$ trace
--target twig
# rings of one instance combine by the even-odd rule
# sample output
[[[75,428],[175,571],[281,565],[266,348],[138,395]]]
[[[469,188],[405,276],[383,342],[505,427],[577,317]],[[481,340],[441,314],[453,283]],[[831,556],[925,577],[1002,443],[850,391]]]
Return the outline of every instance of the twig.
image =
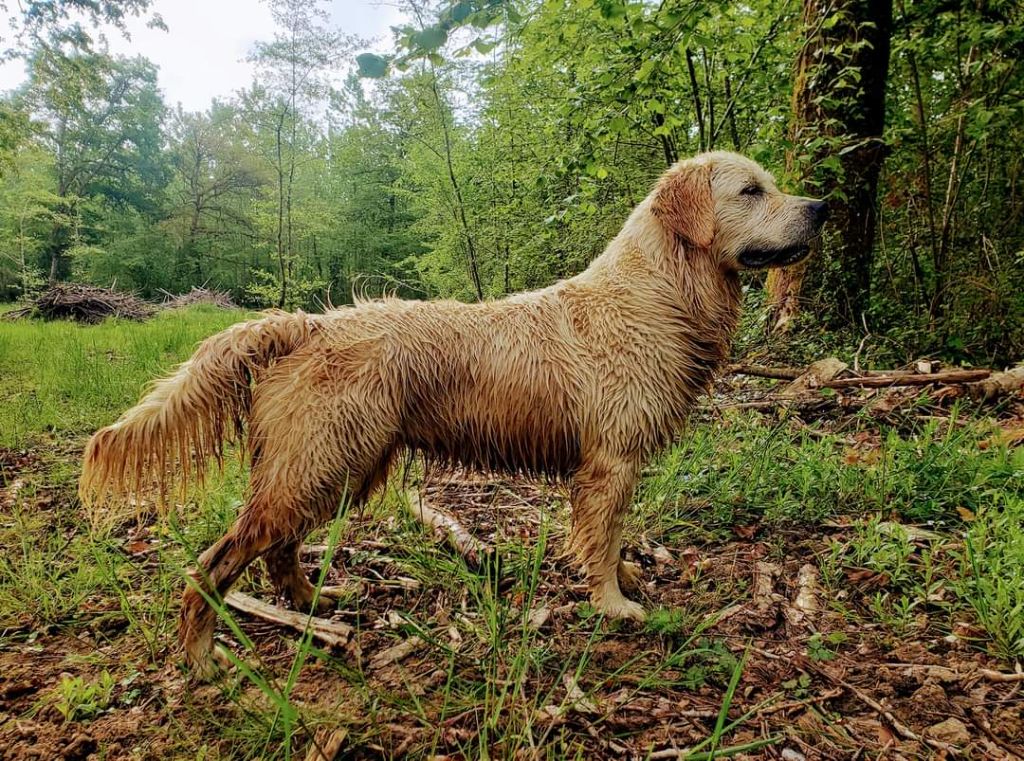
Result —
[[[602,745],[613,752],[620,756],[624,756],[628,753],[628,749],[620,744],[613,741],[602,738],[596,727],[589,721],[582,717],[589,735]]]
[[[791,701],[773,706],[768,706],[758,712],[758,716],[784,711],[803,706],[827,701],[835,698],[841,695],[844,691],[842,687],[836,687],[820,695],[814,696],[803,700]]]
[[[1005,683],[1024,682],[1024,673],[1019,672],[1015,673],[1005,673],[989,669],[980,668],[977,673],[986,679],[990,681]]]
[[[725,374],[738,374],[782,380],[794,380],[804,374],[805,370],[802,368],[774,367],[749,364],[737,363],[726,366]]]
[[[435,535],[446,540],[474,567],[479,567],[486,556],[494,550],[478,540],[453,517],[442,511],[432,508],[416,490],[408,490],[407,495],[410,514],[419,522],[434,531]]]
[[[739,745],[731,746],[709,751],[695,751],[691,749],[676,749],[672,748],[653,752],[643,757],[652,761],[663,759],[677,759],[689,761],[701,761],[727,757],[755,750],[778,743],[782,737],[778,735],[764,738]]]
[[[818,666],[804,658],[799,658],[801,667],[814,672],[839,685],[851,693],[885,719],[901,737],[907,740],[924,743],[949,755],[959,755],[959,751],[956,747],[944,742],[918,734],[898,720],[893,713],[879,702],[857,687],[825,669]]]
[[[961,370],[928,374],[904,373],[894,373],[886,375],[873,375],[864,377],[837,379],[821,382],[817,387],[837,389],[854,387],[871,388],[880,388],[896,386],[916,386],[938,384],[968,383],[983,380],[991,375],[991,370]]]
[[[414,635],[378,653],[371,658],[370,663],[371,668],[378,670],[393,663],[399,662],[410,655],[423,645],[423,640],[419,637]]]
[[[348,730],[341,728],[325,732],[319,732],[313,740],[304,761],[333,761],[339,754],[348,736]]]
[[[352,628],[346,624],[325,619],[286,609],[266,603],[248,595],[238,592],[231,592],[223,599],[227,605],[244,613],[303,632],[309,628],[313,637],[331,646],[342,646],[348,642],[352,634]]]

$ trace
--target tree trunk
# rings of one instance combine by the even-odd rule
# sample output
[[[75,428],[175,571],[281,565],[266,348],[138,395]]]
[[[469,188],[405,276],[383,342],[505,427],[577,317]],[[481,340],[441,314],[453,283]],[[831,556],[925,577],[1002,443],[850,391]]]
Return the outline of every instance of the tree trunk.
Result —
[[[787,155],[788,174],[804,184],[806,193],[830,197],[832,222],[806,264],[786,270],[772,270],[768,279],[770,322],[774,329],[784,329],[799,312],[799,299],[807,272],[819,292],[828,298],[821,313],[831,326],[858,325],[869,303],[874,241],[877,224],[876,197],[880,173],[887,151],[882,139],[885,120],[885,98],[892,28],[892,0],[803,0],[803,25],[807,39],[798,57],[793,99],[792,139],[797,151],[821,135],[830,138],[825,145],[804,155]],[[831,155],[838,157],[838,171],[822,162]],[[859,81],[850,74],[859,71]]]
[[[282,142],[283,138],[282,134],[284,126],[284,115],[283,112],[275,127],[275,138],[276,166],[278,185],[278,196],[276,246],[280,277],[280,289],[277,307],[281,310],[285,308],[287,293],[287,277],[284,248],[284,223],[285,203],[283,153]]]
[[[431,88],[441,125],[444,141],[446,165],[455,198],[457,215],[464,235],[463,240],[469,266],[471,281],[478,301],[484,301],[484,296],[475,243],[468,221],[460,185],[454,170],[451,139],[445,106],[442,102],[438,88],[436,72],[431,63]]]
[[[58,189],[61,200],[57,205],[58,214],[51,235],[51,251],[48,284],[52,285],[68,277],[66,254],[71,245],[73,232],[71,221],[77,211],[73,202],[67,198],[63,189]]]

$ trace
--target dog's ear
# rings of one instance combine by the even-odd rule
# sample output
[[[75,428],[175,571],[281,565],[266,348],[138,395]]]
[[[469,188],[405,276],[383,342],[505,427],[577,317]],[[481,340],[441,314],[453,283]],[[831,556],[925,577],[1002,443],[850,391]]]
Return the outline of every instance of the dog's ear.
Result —
[[[656,188],[651,209],[655,216],[674,233],[694,246],[702,248],[710,247],[714,233],[714,211],[711,193],[711,173],[709,164],[687,161],[674,167],[663,175]]]

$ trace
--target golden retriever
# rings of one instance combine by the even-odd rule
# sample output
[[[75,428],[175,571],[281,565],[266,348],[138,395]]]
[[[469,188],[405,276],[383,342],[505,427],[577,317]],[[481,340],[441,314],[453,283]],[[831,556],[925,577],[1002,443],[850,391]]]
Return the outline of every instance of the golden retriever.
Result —
[[[221,457],[224,439],[247,440],[252,473],[247,502],[231,529],[202,555],[182,604],[180,637],[188,663],[203,675],[215,668],[214,612],[203,597],[223,595],[251,561],[262,556],[279,593],[306,609],[315,591],[298,565],[297,551],[306,534],[332,519],[342,498],[361,504],[382,484],[398,454],[409,449],[440,460],[482,468],[554,475],[569,481],[573,516],[570,544],[585,573],[593,606],[610,617],[644,618],[643,607],[623,596],[619,586],[635,583],[638,570],[620,559],[622,521],[643,463],[680,430],[688,411],[726,358],[741,306],[740,269],[789,265],[803,258],[827,215],[825,202],[783,194],[761,166],[735,153],[711,152],[674,164],[630,215],[621,231],[583,273],[541,290],[478,304],[381,300],[316,315],[277,313],[237,325],[204,341],[191,359],[153,387],[138,405],[90,439],[79,490],[87,506],[110,492],[129,493],[164,485],[168,473],[202,475],[208,457]]]

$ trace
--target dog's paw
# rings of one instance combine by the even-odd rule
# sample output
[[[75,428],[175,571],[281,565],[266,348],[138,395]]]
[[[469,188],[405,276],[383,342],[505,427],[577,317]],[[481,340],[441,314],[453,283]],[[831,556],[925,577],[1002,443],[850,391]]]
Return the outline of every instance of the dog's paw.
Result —
[[[640,604],[619,595],[615,597],[609,597],[599,600],[594,600],[593,605],[595,609],[611,619],[629,619],[641,622],[646,621],[646,612]]]
[[[234,672],[236,667],[232,657],[227,648],[219,642],[214,641],[204,648],[197,643],[192,643],[185,651],[184,665],[189,675],[197,681],[210,683],[215,682]]]
[[[635,590],[639,588],[642,580],[642,570],[639,564],[624,560],[620,560],[617,573],[620,586],[624,589],[629,590]]]
[[[209,683],[218,681],[233,670],[234,666],[226,648],[221,643],[214,643],[208,648],[203,649],[193,648],[186,650],[184,665],[190,677],[196,681]]]

